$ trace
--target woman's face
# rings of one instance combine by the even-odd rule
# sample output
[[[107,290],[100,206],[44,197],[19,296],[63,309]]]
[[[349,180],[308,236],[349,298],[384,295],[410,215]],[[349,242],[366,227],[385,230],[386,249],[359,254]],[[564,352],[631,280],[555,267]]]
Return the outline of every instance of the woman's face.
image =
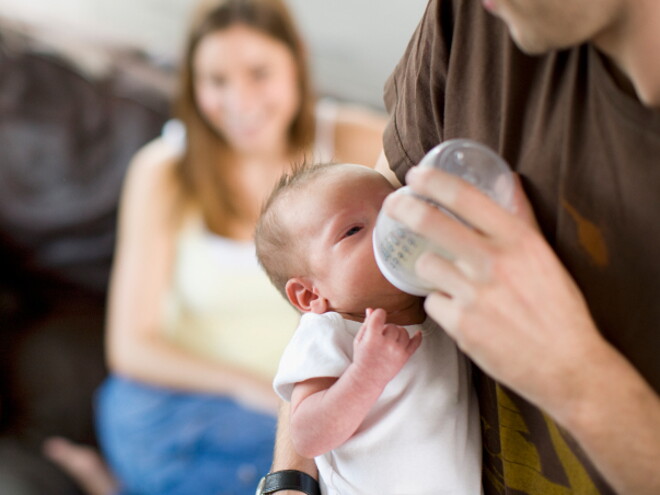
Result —
[[[244,25],[237,24],[226,29],[208,34],[199,43],[192,60],[196,104],[204,117],[227,141],[239,153],[281,152],[287,146],[288,132],[300,106],[300,94],[296,62],[290,49],[283,43],[259,31]]]

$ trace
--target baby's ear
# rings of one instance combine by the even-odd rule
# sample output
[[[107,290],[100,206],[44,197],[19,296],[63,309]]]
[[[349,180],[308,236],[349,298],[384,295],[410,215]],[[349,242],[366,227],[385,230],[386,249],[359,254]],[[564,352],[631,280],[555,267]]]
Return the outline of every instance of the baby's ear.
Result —
[[[293,306],[302,312],[310,312],[320,314],[327,312],[328,305],[326,299],[319,295],[313,284],[309,279],[301,277],[294,277],[289,279],[285,287],[285,291],[289,300]]]

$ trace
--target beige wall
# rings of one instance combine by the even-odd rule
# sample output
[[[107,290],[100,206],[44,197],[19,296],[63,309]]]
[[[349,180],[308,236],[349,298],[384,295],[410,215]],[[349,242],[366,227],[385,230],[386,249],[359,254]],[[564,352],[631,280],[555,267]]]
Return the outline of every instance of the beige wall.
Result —
[[[322,92],[344,99],[368,104],[378,107],[382,106],[382,85],[403,51],[426,5],[426,0],[287,0],[291,6],[310,47],[313,68],[317,85]],[[0,0],[0,15],[38,24],[79,32],[84,35],[141,47],[153,54],[173,58],[177,56],[193,0]]]

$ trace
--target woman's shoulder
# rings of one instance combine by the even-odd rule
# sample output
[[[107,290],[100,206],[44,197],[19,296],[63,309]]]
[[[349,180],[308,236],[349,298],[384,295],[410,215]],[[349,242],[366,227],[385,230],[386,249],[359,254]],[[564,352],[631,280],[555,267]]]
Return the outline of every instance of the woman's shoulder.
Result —
[[[320,119],[333,119],[334,135],[334,153],[336,161],[362,164],[370,166],[374,166],[382,148],[382,136],[387,120],[387,115],[382,111],[361,105],[335,102],[334,110],[330,111],[330,107],[326,100],[321,100],[318,105],[321,110]]]
[[[136,152],[130,164],[131,169],[136,169],[145,170],[144,173],[161,174],[165,174],[172,171],[181,158],[181,153],[176,149],[163,137],[158,137],[146,144]]]
[[[181,209],[184,196],[177,169],[180,158],[180,154],[173,150],[171,146],[161,138],[157,138],[143,146],[131,160],[125,181],[123,201],[124,206],[133,211],[137,209],[155,212],[159,210],[168,216]]]
[[[382,131],[387,121],[387,115],[384,111],[358,104],[344,103],[338,105],[336,116],[338,126],[346,126],[350,128],[367,130],[372,131]]]
[[[181,158],[180,153],[174,150],[161,136],[144,145],[134,156],[130,163],[127,180],[134,182],[149,182],[155,187],[159,186],[164,187],[173,187],[177,184],[176,173],[176,168]]]

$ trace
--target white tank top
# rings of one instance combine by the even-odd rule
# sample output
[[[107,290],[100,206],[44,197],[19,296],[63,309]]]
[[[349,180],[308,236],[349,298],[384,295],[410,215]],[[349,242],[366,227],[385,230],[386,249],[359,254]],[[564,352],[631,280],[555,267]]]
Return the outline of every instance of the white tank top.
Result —
[[[271,381],[274,376],[282,353],[298,323],[299,315],[274,287],[258,263],[253,242],[232,240],[212,233],[206,227],[199,211],[193,210],[184,219],[177,242],[175,263],[170,291],[165,305],[163,326],[168,336],[178,344],[199,355],[246,368]],[[314,161],[330,161],[334,154],[334,129],[338,105],[333,100],[321,100],[316,107],[316,136],[314,148]],[[163,128],[162,139],[180,154],[186,148],[186,129],[180,121],[170,120]]]

